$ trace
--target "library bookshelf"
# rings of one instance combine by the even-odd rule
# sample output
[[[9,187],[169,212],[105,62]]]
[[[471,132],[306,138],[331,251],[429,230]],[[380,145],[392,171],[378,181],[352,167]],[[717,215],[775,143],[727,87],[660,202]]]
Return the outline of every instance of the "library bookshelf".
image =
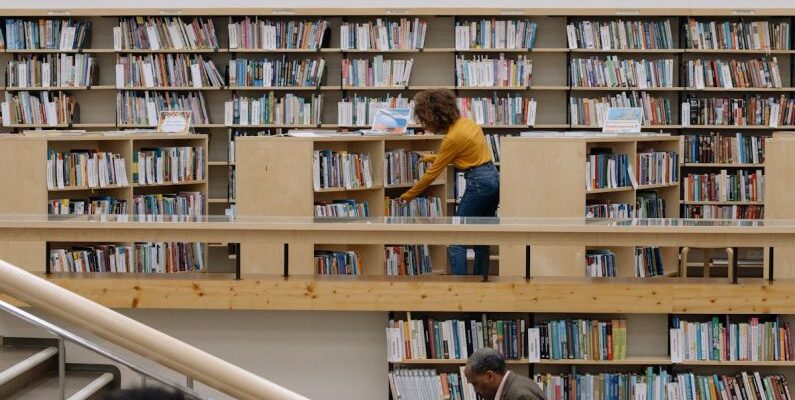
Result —
[[[0,152],[3,166],[0,179],[9,186],[9,194],[0,203],[1,212],[7,214],[47,214],[49,200],[68,198],[88,199],[93,196],[109,196],[126,202],[128,215],[133,213],[133,198],[138,195],[186,192],[200,192],[205,200],[203,209],[207,209],[208,183],[206,177],[208,136],[201,134],[121,134],[106,135],[99,133],[76,135],[51,135],[37,134],[0,136]],[[76,150],[93,150],[118,154],[124,159],[128,184],[99,187],[82,187],[48,188],[47,167],[48,152],[52,151],[62,153]],[[133,180],[134,154],[145,148],[186,146],[203,149],[205,155],[204,164],[205,179],[159,184],[142,184]],[[67,248],[80,243],[42,242],[15,244],[6,242],[0,245],[4,259],[32,271],[40,272],[49,271],[49,248]],[[209,259],[205,249],[204,259]],[[25,246],[24,252],[19,246]]]
[[[307,138],[254,136],[236,138],[237,194],[237,204],[239,215],[254,216],[288,216],[311,217],[315,215],[313,205],[317,202],[329,202],[342,199],[352,199],[358,202],[367,202],[371,218],[385,216],[385,198],[395,199],[411,187],[411,183],[392,185],[385,184],[385,157],[388,150],[399,150],[425,152],[438,150],[442,137],[437,135],[407,135],[403,136],[348,136]],[[367,154],[371,162],[372,187],[317,189],[313,188],[313,152],[322,150]],[[290,264],[298,267],[297,274],[313,274],[313,254],[314,250],[357,251],[361,259],[363,275],[385,275],[384,245],[368,245],[332,246],[319,243],[314,245],[291,245],[288,251]],[[246,246],[241,247],[242,257],[243,274],[252,273],[281,274],[284,252],[282,246],[264,245],[254,247]],[[433,273],[445,273],[447,263],[446,246],[429,246]],[[443,173],[421,196],[438,198],[444,202],[447,182]],[[440,210],[444,213],[444,203]]]

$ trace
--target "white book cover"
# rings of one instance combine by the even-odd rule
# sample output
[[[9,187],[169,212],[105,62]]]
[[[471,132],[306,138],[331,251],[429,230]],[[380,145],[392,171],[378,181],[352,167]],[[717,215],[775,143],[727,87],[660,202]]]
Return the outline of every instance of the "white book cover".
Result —
[[[775,103],[771,105],[770,112],[770,116],[769,127],[777,128],[780,117],[780,105],[779,103]]]
[[[194,88],[201,88],[202,86],[202,78],[201,69],[199,65],[197,64],[192,64],[190,68],[191,68],[191,70],[192,84]]]
[[[172,24],[168,26],[168,32],[174,49],[180,50],[186,48],[182,35],[178,27]]]
[[[681,122],[684,127],[686,127],[690,126],[690,103],[688,102],[683,102],[681,105]]]
[[[113,27],[113,35],[114,51],[121,51],[122,49],[122,34],[121,27]]]
[[[147,114],[148,125],[151,126],[156,126],[158,122],[158,116],[155,103],[150,100],[146,102]]]
[[[99,181],[97,163],[97,157],[88,157],[87,165],[88,181],[88,186],[92,188],[99,187]]]
[[[228,101],[224,103],[224,122],[225,126],[229,126],[233,125],[233,106],[234,108],[233,102],[229,101]]]
[[[56,126],[58,123],[56,105],[54,102],[45,102],[45,109],[47,124],[49,126]]]
[[[154,26],[148,26],[147,29],[147,34],[149,42],[150,48],[152,50],[160,50],[160,46],[158,32],[156,27]]]
[[[56,180],[57,188],[61,189],[65,187],[64,176],[64,169],[63,160],[56,159],[55,161],[56,167]]]
[[[242,98],[244,99],[240,99],[239,108],[239,125],[248,125],[249,123],[248,119],[249,109],[249,104],[248,99]]]
[[[144,79],[144,83],[145,87],[150,88],[155,86],[154,79],[152,64],[148,63],[144,63],[143,66]]]
[[[51,81],[51,77],[50,64],[47,62],[43,62],[42,65],[42,79],[41,83],[42,87],[50,87],[52,83]]]
[[[678,328],[672,328],[669,333],[670,343],[670,357],[672,363],[681,363],[683,360],[683,354],[684,350],[683,343],[684,338],[683,334],[682,329]]]
[[[115,77],[116,87],[119,88],[124,88],[126,84],[125,81],[125,66],[122,64],[116,64],[115,69]]]
[[[527,332],[528,348],[528,361],[532,363],[535,362],[540,362],[540,328],[529,328]]]
[[[0,103],[0,113],[2,113],[2,122],[4,126],[10,126],[12,125],[11,120],[11,114],[9,104],[8,102],[4,102]]]
[[[26,63],[19,63],[18,66],[18,81],[19,79],[18,86],[21,87],[28,87],[28,75],[27,71],[28,71]]]

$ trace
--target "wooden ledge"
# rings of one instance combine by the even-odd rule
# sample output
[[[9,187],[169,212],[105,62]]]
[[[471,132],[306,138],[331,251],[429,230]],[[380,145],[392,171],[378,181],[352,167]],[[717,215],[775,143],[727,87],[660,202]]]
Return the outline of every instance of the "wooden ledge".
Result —
[[[580,278],[535,278],[529,282],[522,279],[494,277],[490,283],[481,283],[478,277],[458,277],[442,276],[391,278],[377,276],[369,277],[330,277],[296,276],[285,279],[279,276],[264,276],[237,281],[230,279],[229,275],[208,274],[150,275],[133,276],[61,274],[49,278],[53,282],[110,308],[237,310],[329,310],[352,311],[423,311],[636,313],[756,314],[761,313],[795,314],[795,280],[781,280],[770,284],[760,279],[744,279],[737,285],[730,285],[726,279],[673,278],[640,280],[616,278],[611,280]]]

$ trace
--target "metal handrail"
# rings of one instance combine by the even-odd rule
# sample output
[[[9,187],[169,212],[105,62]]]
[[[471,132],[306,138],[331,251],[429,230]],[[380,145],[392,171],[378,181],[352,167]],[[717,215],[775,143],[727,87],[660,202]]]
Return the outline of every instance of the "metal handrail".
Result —
[[[109,350],[88,339],[56,325],[8,303],[0,300],[0,309],[22,320],[46,330],[59,338],[66,339],[73,343],[109,359],[141,375],[145,376],[199,400],[211,399],[198,393],[195,390],[171,381],[161,375],[134,364],[114,354]]]

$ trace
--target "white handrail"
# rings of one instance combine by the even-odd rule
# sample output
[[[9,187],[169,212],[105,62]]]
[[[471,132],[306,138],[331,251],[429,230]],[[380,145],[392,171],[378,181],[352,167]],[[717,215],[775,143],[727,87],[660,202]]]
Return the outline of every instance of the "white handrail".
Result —
[[[308,400],[307,398],[161,332],[80,296],[4,261],[0,260],[0,291],[25,303],[88,331],[109,342],[147,358],[235,398],[249,400]]]

